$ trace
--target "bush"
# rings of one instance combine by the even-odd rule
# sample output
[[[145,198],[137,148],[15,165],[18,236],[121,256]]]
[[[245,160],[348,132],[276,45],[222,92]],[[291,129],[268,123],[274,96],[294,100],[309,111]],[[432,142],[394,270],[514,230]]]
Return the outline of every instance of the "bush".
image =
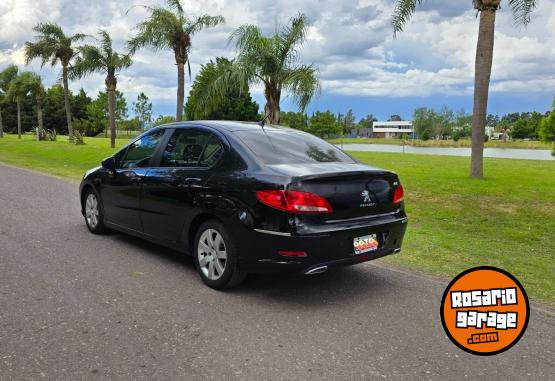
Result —
[[[484,137],[484,142],[488,142],[489,141],[489,137],[490,136],[486,135]]]
[[[95,136],[101,132],[105,127],[101,125],[97,126],[89,120],[85,119],[73,119],[73,126],[74,130],[79,132],[82,136]]]
[[[42,128],[43,129],[39,129],[39,140],[50,141],[56,141],[56,134],[54,130],[49,130]],[[33,135],[37,136],[36,135],[36,128],[33,128]]]
[[[424,141],[426,141],[430,139],[430,136],[428,131],[424,131],[422,134],[421,139]]]
[[[75,129],[74,128],[73,135],[73,139],[69,141],[76,145],[81,145],[85,144],[84,142],[83,135],[79,130]]]

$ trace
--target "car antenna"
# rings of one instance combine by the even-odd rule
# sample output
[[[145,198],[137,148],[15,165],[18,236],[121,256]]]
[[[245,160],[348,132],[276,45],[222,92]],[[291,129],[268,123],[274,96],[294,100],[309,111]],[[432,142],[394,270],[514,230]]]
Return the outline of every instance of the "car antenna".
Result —
[[[269,113],[259,122],[258,123],[262,129],[263,132],[266,137],[274,149],[275,151],[276,149],[271,138],[270,138],[265,130],[264,125],[265,127],[265,122],[269,117],[271,114]]]
[[[265,123],[266,120],[270,117],[271,113],[267,113],[269,114],[266,114],[264,118],[258,123],[261,127],[263,129],[264,129]]]

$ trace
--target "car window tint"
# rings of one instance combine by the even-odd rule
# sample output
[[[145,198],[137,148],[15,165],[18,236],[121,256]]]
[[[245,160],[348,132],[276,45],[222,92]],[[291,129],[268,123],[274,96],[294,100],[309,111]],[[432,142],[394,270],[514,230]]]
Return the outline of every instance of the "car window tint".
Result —
[[[214,136],[211,136],[202,154],[201,158],[199,162],[199,166],[204,167],[209,167],[215,164],[219,159],[223,155],[224,149],[219,139]]]
[[[245,130],[235,131],[235,133],[256,156],[266,164],[306,163],[321,162],[337,162],[354,163],[353,159],[338,148],[310,134],[290,129],[271,129],[267,128],[266,132],[259,130]]]
[[[135,142],[128,148],[125,156],[121,164],[121,168],[147,167],[165,131],[161,129],[144,136]]]
[[[209,166],[216,161],[211,161],[215,152],[214,144],[208,144],[212,136],[209,132],[192,129],[176,129],[169,141],[163,153],[162,158],[161,166],[168,167],[188,167]],[[211,154],[204,154],[205,147],[209,146]]]

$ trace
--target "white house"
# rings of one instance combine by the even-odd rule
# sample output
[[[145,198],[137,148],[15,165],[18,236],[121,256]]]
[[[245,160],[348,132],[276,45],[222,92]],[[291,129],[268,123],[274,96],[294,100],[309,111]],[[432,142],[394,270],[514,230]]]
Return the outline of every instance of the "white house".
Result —
[[[377,121],[373,123],[373,137],[378,138],[397,138],[402,134],[413,135],[414,131],[412,121]]]

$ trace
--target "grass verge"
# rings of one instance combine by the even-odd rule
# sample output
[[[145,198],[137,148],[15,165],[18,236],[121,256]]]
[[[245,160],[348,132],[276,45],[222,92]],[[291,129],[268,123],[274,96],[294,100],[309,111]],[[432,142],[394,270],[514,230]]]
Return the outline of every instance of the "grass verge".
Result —
[[[533,299],[555,305],[555,162],[485,158],[485,180],[475,180],[468,177],[468,158],[443,156],[367,152],[350,152],[357,158],[365,163],[397,171],[406,189],[406,207],[410,219],[402,253],[384,260],[393,264],[438,275],[451,277],[470,267],[482,265],[490,265],[502,268],[512,273],[522,282],[528,293]],[[114,151],[109,146],[109,139],[85,138],[86,145],[78,146],[68,144],[64,136],[56,142],[35,142],[32,136],[26,136],[20,141],[14,135],[8,135],[0,141],[0,162],[30,169],[78,181],[85,171],[97,165]],[[121,146],[127,141],[119,138],[116,145]]]

